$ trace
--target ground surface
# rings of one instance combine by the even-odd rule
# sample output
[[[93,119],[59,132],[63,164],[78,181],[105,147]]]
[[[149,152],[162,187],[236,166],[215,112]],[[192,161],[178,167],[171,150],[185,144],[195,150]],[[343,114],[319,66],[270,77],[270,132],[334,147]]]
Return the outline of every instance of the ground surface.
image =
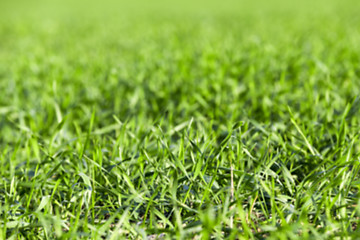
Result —
[[[175,3],[158,1],[150,3],[118,3],[107,1],[97,4],[31,0],[24,2],[1,1],[0,10],[0,238],[17,239],[79,239],[160,238],[164,239],[215,238],[324,239],[359,235],[359,123],[360,58],[359,5],[356,1],[265,1],[250,4],[244,1],[198,2]]]

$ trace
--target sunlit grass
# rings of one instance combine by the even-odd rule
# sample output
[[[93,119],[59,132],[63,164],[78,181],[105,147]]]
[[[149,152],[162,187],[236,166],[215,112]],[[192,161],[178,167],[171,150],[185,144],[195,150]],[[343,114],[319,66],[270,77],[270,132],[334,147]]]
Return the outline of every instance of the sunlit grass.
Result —
[[[215,238],[246,239],[319,239],[357,237],[359,216],[359,117],[360,35],[357,25],[356,3],[332,1],[322,8],[324,1],[291,4],[280,1],[256,4],[227,2],[220,6],[216,3],[176,4],[163,3],[122,5],[109,1],[104,5],[92,3],[88,9],[81,2],[73,5],[34,2],[3,3],[0,27],[0,239],[112,239],[131,238],[168,239]]]

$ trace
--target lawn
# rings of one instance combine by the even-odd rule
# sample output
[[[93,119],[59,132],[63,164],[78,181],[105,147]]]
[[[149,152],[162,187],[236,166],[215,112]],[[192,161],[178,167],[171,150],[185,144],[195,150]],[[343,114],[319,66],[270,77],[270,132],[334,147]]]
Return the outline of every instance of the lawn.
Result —
[[[333,239],[360,238],[360,176],[360,112],[360,2],[353,0],[286,1],[282,0],[249,2],[241,0],[171,2],[162,0],[131,2],[107,0],[103,2],[88,1],[4,0],[0,2],[0,239],[272,239]]]

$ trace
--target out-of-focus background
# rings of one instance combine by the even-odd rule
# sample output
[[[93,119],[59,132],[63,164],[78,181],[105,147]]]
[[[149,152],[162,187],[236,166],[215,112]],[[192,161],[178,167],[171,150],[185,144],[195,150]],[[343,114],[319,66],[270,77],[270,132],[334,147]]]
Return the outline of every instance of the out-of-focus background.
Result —
[[[235,72],[234,78],[248,74],[260,75],[251,81],[255,84],[258,80],[264,85],[272,83],[267,77],[261,78],[262,72],[273,72],[275,79],[293,61],[298,61],[299,72],[294,70],[292,80],[303,78],[299,74],[309,74],[299,70],[309,60],[325,72],[330,68],[337,72],[346,72],[347,66],[342,66],[342,61],[350,55],[354,58],[359,47],[359,33],[357,29],[360,17],[358,13],[359,5],[358,1],[308,1],[243,1],[228,0],[218,1],[101,1],[47,1],[43,0],[15,1],[3,0],[0,4],[0,69],[3,79],[0,83],[3,90],[3,96],[0,101],[6,105],[14,101],[16,91],[29,93],[22,107],[36,108],[40,105],[38,96],[53,98],[52,90],[55,83],[64,88],[62,99],[69,95],[68,101],[62,101],[60,108],[67,111],[69,105],[85,101],[89,96],[100,105],[105,101],[99,98],[101,94],[110,97],[105,102],[110,101],[118,83],[109,78],[111,71],[118,79],[121,75],[125,82],[138,83],[141,87],[144,76],[134,76],[140,73],[136,68],[147,69],[142,64],[168,71],[174,71],[175,77],[161,78],[164,85],[183,82],[183,90],[210,74],[218,74],[217,68],[221,68],[227,60]],[[204,76],[196,71],[206,66],[206,58],[212,58],[216,62]],[[122,111],[117,107],[113,110],[117,113],[127,112],[128,99],[118,103],[123,106]],[[144,96],[133,100],[134,107],[144,105],[141,109],[145,108]],[[128,92],[139,94],[145,89],[133,87]],[[42,85],[37,94],[32,94],[36,85]],[[157,105],[167,108],[159,98]],[[103,86],[99,86],[99,78],[106,82]],[[229,55],[229,60],[222,59],[222,54]],[[156,78],[150,70],[148,79]],[[241,64],[231,62],[243,59]],[[64,84],[68,81],[73,81],[74,85]],[[153,85],[153,80],[148,80],[147,84]],[[258,98],[255,93],[249,98]],[[161,86],[154,85],[154,91]],[[335,77],[332,81],[342,81]],[[265,67],[264,61],[271,65]],[[182,96],[169,94],[173,97]]]

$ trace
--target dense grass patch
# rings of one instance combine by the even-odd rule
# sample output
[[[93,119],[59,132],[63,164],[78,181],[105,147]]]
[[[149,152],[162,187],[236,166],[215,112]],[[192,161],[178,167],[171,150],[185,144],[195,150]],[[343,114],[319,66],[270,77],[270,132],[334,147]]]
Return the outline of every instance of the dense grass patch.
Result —
[[[17,239],[98,239],[139,238],[182,239],[197,238],[290,239],[354,237],[359,236],[359,135],[360,45],[359,18],[355,1],[333,1],[290,3],[283,1],[251,3],[227,1],[220,5],[214,2],[172,4],[159,1],[153,4],[125,5],[112,2],[88,5],[39,1],[2,3],[0,26],[0,238]]]

